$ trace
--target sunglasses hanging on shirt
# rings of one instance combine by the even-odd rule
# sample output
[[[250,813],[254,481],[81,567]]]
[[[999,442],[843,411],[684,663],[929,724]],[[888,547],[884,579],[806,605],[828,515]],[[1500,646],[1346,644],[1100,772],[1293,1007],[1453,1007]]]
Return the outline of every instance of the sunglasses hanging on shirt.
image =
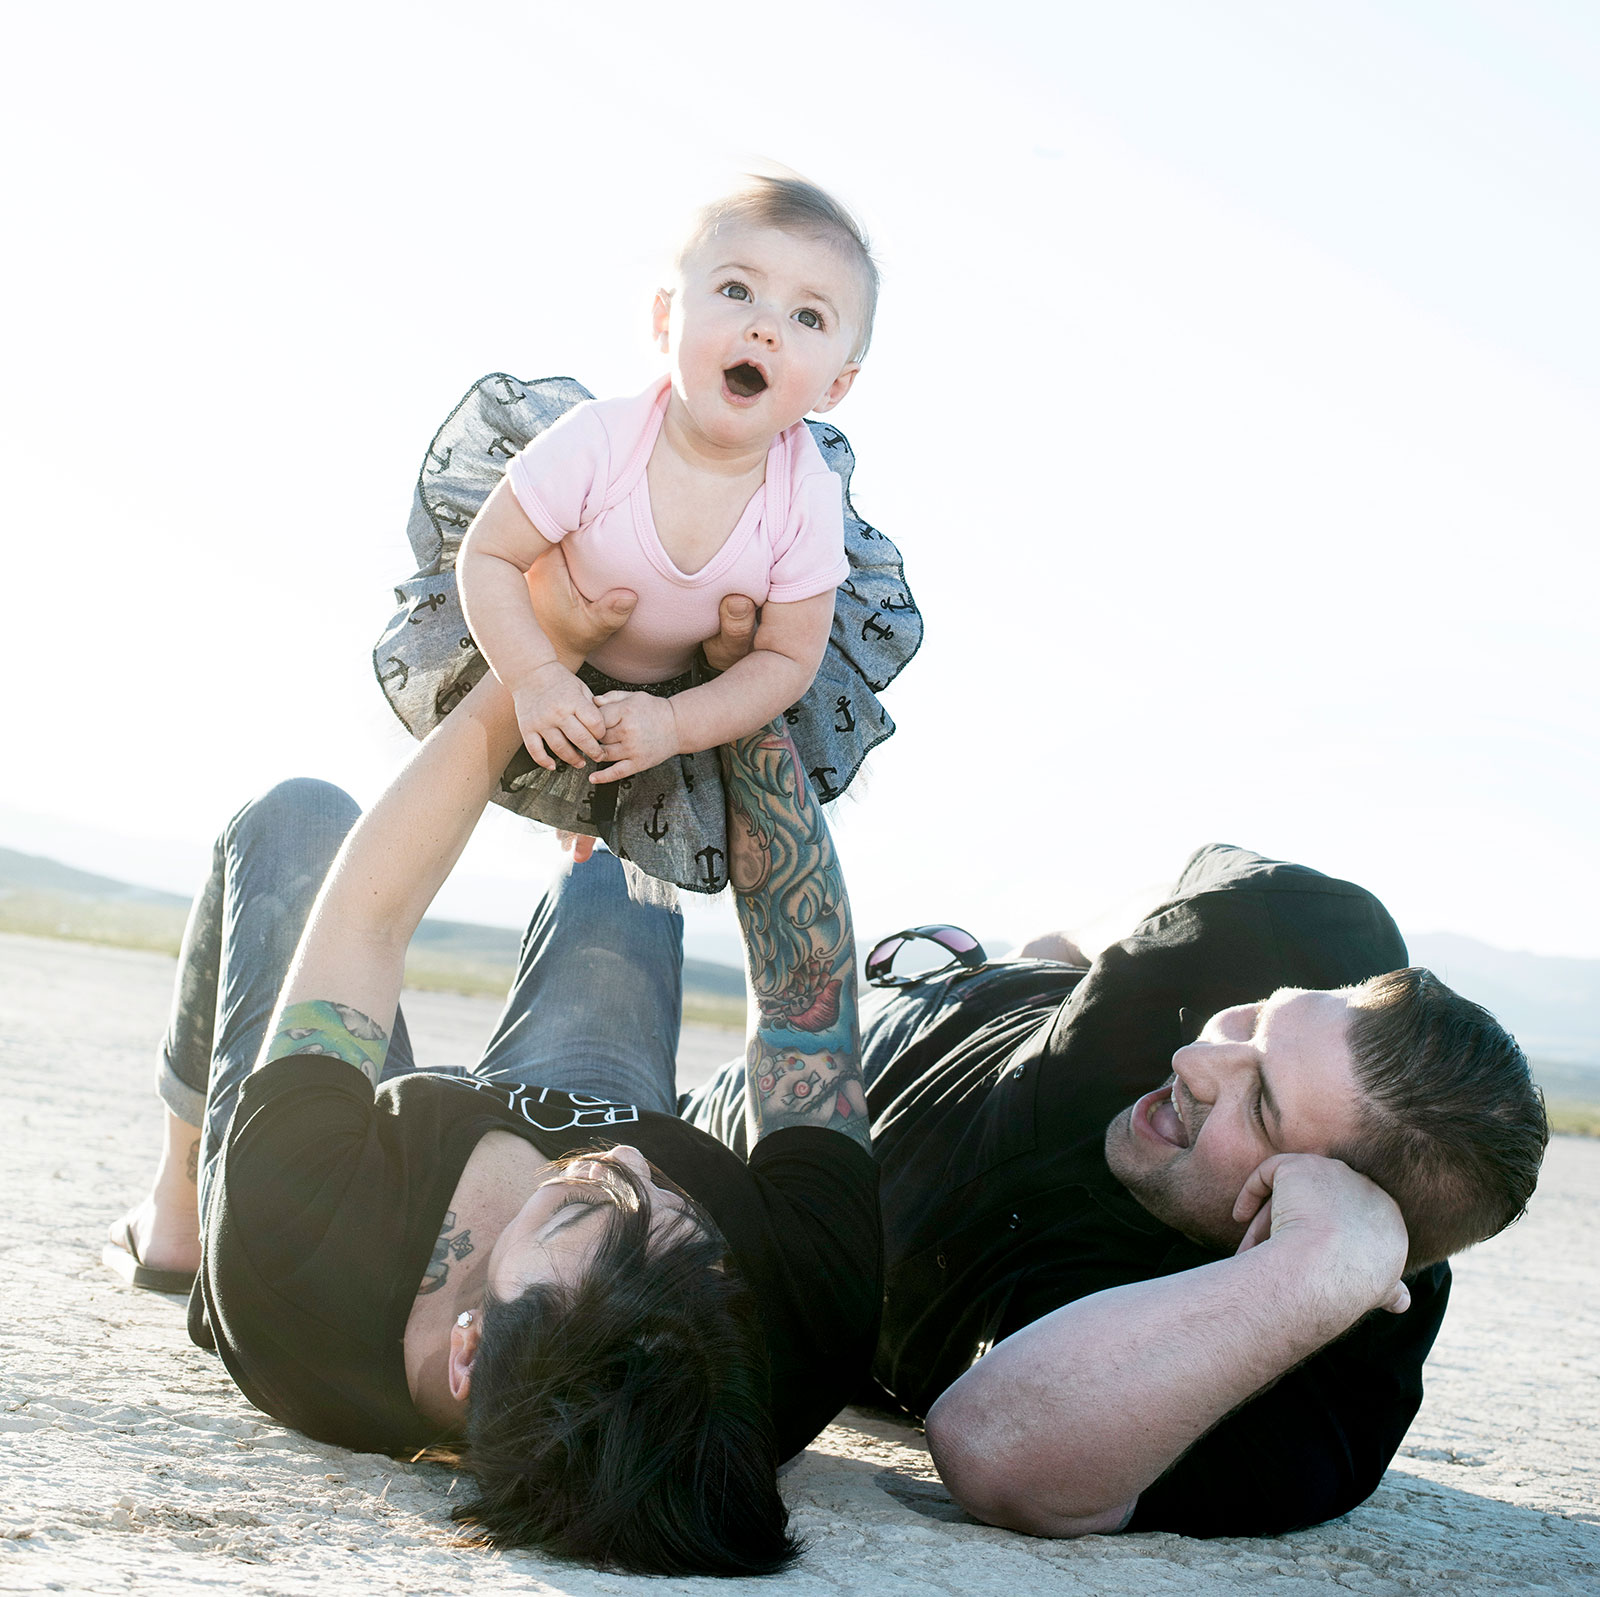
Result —
[[[895,987],[940,977],[961,969],[978,969],[987,963],[987,956],[981,944],[967,931],[950,925],[934,924],[903,930],[883,939],[874,946],[866,960],[865,975],[869,984],[879,987]],[[945,950],[951,957],[935,969],[907,974],[894,974],[892,968],[896,957],[908,944],[917,941],[930,942]]]

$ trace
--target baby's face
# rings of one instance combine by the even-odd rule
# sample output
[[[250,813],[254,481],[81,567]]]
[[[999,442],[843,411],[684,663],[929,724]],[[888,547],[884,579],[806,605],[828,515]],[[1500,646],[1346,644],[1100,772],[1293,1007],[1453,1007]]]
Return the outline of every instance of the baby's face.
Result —
[[[654,329],[663,349],[672,356],[674,393],[696,428],[713,444],[734,445],[776,435],[808,414],[828,411],[845,396],[859,367],[850,357],[860,333],[861,292],[850,258],[829,239],[798,236],[774,229],[748,227],[723,230],[689,255],[677,290],[657,297]]]

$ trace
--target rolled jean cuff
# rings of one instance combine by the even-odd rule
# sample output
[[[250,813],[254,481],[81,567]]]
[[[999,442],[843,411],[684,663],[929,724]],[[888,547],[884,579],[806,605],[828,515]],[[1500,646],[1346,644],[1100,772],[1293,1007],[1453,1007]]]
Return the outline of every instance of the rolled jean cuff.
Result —
[[[164,1049],[158,1049],[156,1065],[156,1091],[166,1108],[175,1116],[187,1125],[198,1128],[205,1124],[206,1093],[185,1083],[174,1069]]]

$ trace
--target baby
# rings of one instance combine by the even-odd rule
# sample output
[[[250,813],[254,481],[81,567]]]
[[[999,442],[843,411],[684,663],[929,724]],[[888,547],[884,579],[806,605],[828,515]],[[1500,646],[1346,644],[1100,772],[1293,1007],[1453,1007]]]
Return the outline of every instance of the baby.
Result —
[[[654,334],[671,372],[638,398],[585,404],[519,453],[466,536],[457,568],[470,628],[498,678],[512,692],[527,749],[537,763],[612,761],[589,780],[605,784],[749,733],[800,699],[816,674],[831,630],[834,590],[847,575],[839,480],[827,467],[801,419],[833,409],[851,388],[870,335],[878,276],[863,239],[844,211],[810,185],[769,179],[704,211],[677,260],[677,283],[655,296]],[[715,681],[664,698],[637,691],[595,695],[557,662],[532,615],[524,573],[558,541],[580,591],[632,588],[640,599],[631,619],[590,661],[609,676],[637,684],[664,683],[690,669],[698,642],[715,632],[718,602],[734,592],[763,605],[754,647],[746,659]]]
[[[760,178],[702,211],[677,258],[674,284],[655,295],[653,332],[670,370],[638,397],[578,403],[516,453],[496,438],[506,470],[473,517],[455,563],[462,609],[474,643],[512,695],[531,762],[507,776],[524,812],[566,829],[598,835],[653,875],[704,891],[724,880],[725,841],[712,817],[721,799],[696,787],[716,788],[715,762],[691,759],[788,713],[793,727],[829,650],[837,589],[861,570],[846,553],[843,437],[819,426],[827,458],[804,417],[829,412],[849,393],[870,340],[879,278],[865,238],[849,214],[820,189],[797,179]],[[884,544],[866,563],[876,584],[858,645],[825,676],[832,735],[866,733],[861,752],[837,757],[825,747],[810,774],[824,799],[844,789],[866,749],[893,729],[874,696],[915,648],[921,629],[891,544],[852,516],[853,545]],[[590,597],[621,587],[638,595],[629,620],[574,674],[558,662],[532,611],[527,572],[559,543],[575,586]],[[761,606],[752,651],[718,678],[703,669],[697,645],[717,631],[719,603],[737,593]],[[442,429],[422,478],[460,468]],[[500,378],[499,400],[531,403],[533,385]],[[673,826],[688,835],[662,847]]]

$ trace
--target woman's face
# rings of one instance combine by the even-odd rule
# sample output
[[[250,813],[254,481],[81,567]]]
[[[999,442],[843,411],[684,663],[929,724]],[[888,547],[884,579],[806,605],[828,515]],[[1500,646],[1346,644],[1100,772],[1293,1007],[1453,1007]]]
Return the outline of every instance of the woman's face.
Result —
[[[606,1228],[606,1211],[632,1202],[630,1187],[611,1172],[619,1166],[631,1172],[643,1185],[650,1212],[652,1241],[694,1214],[686,1196],[630,1145],[618,1145],[609,1151],[577,1160],[537,1188],[496,1239],[487,1263],[487,1286],[501,1302],[510,1302],[536,1283],[556,1281],[569,1286],[582,1278],[594,1258]]]

